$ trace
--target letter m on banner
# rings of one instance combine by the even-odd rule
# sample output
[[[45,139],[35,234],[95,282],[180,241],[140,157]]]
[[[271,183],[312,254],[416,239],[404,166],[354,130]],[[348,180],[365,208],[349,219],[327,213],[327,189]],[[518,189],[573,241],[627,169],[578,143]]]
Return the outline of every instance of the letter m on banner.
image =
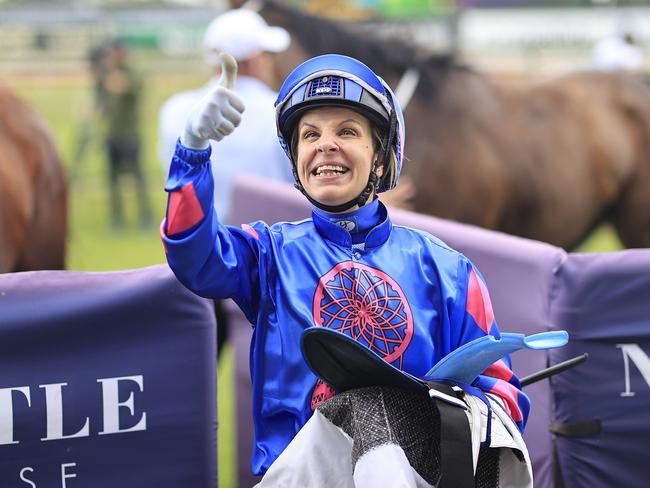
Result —
[[[623,356],[624,363],[625,387],[625,391],[621,393],[621,396],[634,396],[636,393],[630,390],[630,369],[629,365],[630,361],[634,364],[641,374],[650,389],[650,358],[641,348],[638,344],[617,344],[617,347],[621,349]]]

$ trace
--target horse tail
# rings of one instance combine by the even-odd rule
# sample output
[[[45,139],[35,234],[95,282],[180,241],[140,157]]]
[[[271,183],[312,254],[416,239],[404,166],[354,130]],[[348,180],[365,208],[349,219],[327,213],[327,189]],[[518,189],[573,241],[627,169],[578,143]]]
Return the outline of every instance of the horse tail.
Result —
[[[0,271],[17,271],[41,269],[63,269],[65,265],[65,249],[67,234],[68,184],[59,154],[50,129],[45,120],[5,84],[0,84],[0,113],[1,153],[5,155],[0,161],[2,177],[0,181],[4,195],[0,221],[5,237],[0,244],[0,251],[7,252],[7,256],[12,256],[12,262],[0,262]]]

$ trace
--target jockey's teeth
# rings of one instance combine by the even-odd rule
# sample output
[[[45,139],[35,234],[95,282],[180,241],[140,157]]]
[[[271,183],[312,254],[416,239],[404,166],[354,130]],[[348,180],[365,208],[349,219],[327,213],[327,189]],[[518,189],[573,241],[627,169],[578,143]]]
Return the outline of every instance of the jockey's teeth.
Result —
[[[347,171],[345,167],[339,166],[329,165],[325,165],[316,169],[316,176],[332,176],[345,173]]]

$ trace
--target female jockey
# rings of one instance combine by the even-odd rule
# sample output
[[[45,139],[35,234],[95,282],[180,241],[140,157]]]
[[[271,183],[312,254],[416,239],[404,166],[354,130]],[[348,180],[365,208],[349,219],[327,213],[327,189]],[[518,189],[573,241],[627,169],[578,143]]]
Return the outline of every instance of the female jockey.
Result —
[[[197,294],[214,299],[233,298],[254,327],[251,354],[255,440],[252,464],[254,474],[265,474],[261,486],[439,486],[440,467],[435,454],[440,450],[435,407],[428,397],[412,397],[387,387],[336,395],[310,371],[300,352],[301,332],[314,326],[334,328],[352,337],[401,370],[421,378],[439,360],[463,344],[488,334],[500,337],[483,277],[466,257],[425,232],[394,225],[376,194],[396,187],[403,160],[405,129],[401,110],[388,85],[369,68],[355,59],[338,55],[317,56],[300,65],[286,78],[275,105],[279,139],[292,165],[297,187],[314,206],[311,219],[269,225],[259,221],[237,228],[220,224],[214,204],[209,139],[222,140],[238,126],[244,106],[232,88],[237,65],[224,53],[222,83],[196,108],[177,144],[165,190],[170,194],[161,232],[169,264],[180,281]],[[530,463],[521,436],[530,405],[506,358],[494,364],[457,395],[466,403],[472,438],[470,468],[480,468],[479,451],[498,453],[492,460],[497,473],[486,486],[512,485],[532,486]],[[400,422],[399,433],[389,430],[372,439],[361,439],[378,424],[396,425]],[[418,443],[408,440],[409,429],[420,430]],[[351,428],[363,413],[365,424]],[[447,479],[446,486],[462,486]]]

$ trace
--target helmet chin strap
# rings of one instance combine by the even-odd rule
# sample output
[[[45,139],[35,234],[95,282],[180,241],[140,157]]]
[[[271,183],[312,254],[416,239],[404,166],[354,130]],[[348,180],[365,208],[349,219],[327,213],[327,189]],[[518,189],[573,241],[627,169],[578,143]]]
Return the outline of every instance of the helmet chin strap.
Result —
[[[378,160],[370,171],[367,185],[364,189],[358,196],[347,202],[339,205],[326,205],[316,200],[307,193],[298,176],[295,163],[292,165],[295,181],[294,185],[308,200],[314,206],[324,211],[331,213],[337,213],[344,212],[351,209],[356,205],[360,207],[364,206],[370,196],[374,194],[379,178],[376,173],[376,169],[380,164]]]

